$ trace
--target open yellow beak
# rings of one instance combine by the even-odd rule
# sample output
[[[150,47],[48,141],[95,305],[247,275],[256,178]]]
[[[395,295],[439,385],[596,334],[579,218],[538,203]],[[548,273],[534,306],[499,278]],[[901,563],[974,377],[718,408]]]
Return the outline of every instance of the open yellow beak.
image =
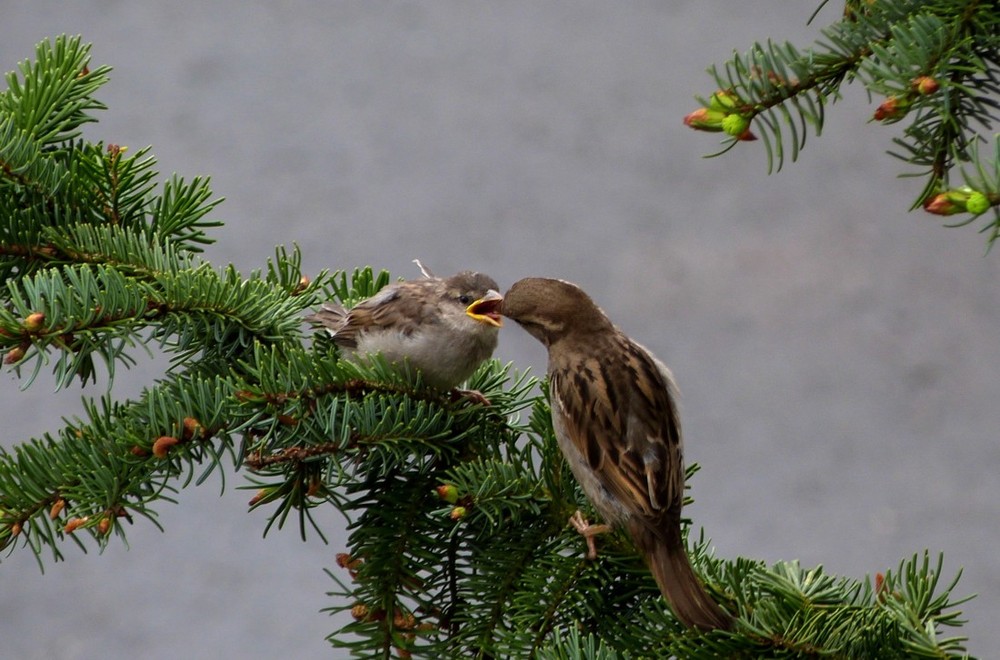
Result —
[[[467,307],[466,312],[469,316],[478,321],[483,322],[498,327],[502,327],[502,318],[500,314],[500,308],[503,298],[497,291],[489,290],[485,296],[475,301]]]

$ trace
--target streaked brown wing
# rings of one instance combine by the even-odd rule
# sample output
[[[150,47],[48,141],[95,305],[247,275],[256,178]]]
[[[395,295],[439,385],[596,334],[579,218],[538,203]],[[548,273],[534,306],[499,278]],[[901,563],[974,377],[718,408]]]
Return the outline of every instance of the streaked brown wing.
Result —
[[[679,510],[682,502],[684,474],[680,430],[672,382],[648,352],[619,334],[612,345],[603,350],[587,347],[587,356],[572,363],[551,365],[551,387],[564,413],[563,421],[566,431],[604,487],[631,512],[646,517],[654,517],[667,510]]]
[[[631,389],[634,399],[628,424],[628,444],[634,452],[644,452],[643,469],[646,475],[651,506],[656,510],[680,510],[683,500],[684,474],[683,442],[677,402],[677,391],[670,371],[643,347],[623,337],[626,342]]]
[[[357,348],[359,334],[376,329],[390,328],[405,335],[411,334],[419,325],[428,321],[436,312],[435,300],[433,296],[426,296],[428,292],[435,293],[436,280],[418,280],[392,284],[385,287],[373,296],[359,303],[342,314],[339,324],[334,327],[324,321],[322,311],[309,318],[315,318],[331,329],[334,340],[338,345],[349,348]],[[332,320],[332,315],[327,314],[327,319]]]

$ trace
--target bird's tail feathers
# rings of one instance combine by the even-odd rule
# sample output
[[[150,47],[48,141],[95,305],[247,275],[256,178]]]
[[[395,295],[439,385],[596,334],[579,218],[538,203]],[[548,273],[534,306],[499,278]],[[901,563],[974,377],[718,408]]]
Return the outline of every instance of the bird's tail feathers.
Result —
[[[347,312],[343,307],[335,304],[327,303],[322,306],[320,310],[311,315],[305,317],[304,320],[315,325],[324,327],[331,331],[337,331],[341,326],[346,316]]]
[[[733,625],[733,618],[718,605],[707,592],[691,566],[678,523],[670,522],[655,533],[647,528],[630,530],[639,549],[642,553],[662,593],[667,600],[676,617],[687,626],[707,630],[717,629],[730,630]]]

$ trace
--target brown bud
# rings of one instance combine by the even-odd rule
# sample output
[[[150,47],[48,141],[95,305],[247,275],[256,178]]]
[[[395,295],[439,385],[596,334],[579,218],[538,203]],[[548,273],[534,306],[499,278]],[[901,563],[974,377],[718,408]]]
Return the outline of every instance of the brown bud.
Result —
[[[292,295],[297,295],[303,292],[311,284],[311,280],[307,275],[302,275],[299,281],[295,287],[292,291]]]
[[[180,442],[178,438],[170,436],[160,436],[154,443],[152,447],[152,454],[158,458],[165,458],[172,447]]]
[[[98,526],[98,531],[100,535],[107,535],[111,529],[112,523],[111,517],[105,516],[99,521]]]
[[[885,603],[885,582],[884,575],[879,571],[875,576],[875,591],[876,599],[881,603]]]
[[[776,86],[784,86],[789,84],[789,81],[775,71],[768,71],[766,76],[770,82]],[[792,86],[796,86],[799,82],[793,78],[791,82]]]
[[[890,96],[878,106],[872,118],[877,121],[883,121],[889,123],[897,121],[906,115],[909,109],[910,104],[906,99]]]
[[[924,201],[923,208],[929,213],[940,215],[950,215],[961,212],[961,209],[951,202],[946,194],[940,193]]]
[[[185,440],[189,440],[202,431],[202,427],[199,421],[192,417],[185,417],[183,420],[183,437]]]
[[[323,482],[321,478],[317,475],[310,478],[309,484],[307,490],[307,497],[316,497],[323,489]]]
[[[393,623],[394,627],[400,630],[412,630],[416,625],[416,620],[413,614],[396,610],[393,619]]]
[[[64,532],[68,534],[72,533],[77,529],[88,522],[89,517],[86,516],[82,517],[76,517],[69,520],[64,527]]]
[[[263,489],[258,490],[256,494],[248,501],[248,506],[252,507],[256,505],[266,497],[268,493],[267,489]]]
[[[340,567],[348,570],[353,578],[357,576],[357,569],[363,562],[363,560],[359,558],[352,558],[348,553],[338,553],[336,556],[336,562]]]
[[[135,445],[130,449],[130,453],[134,456],[139,457],[145,457],[149,455],[149,452],[145,449],[137,445]]]
[[[924,75],[925,76],[919,76],[912,81],[912,88],[918,93],[922,95],[930,95],[936,92],[941,87],[937,80],[932,77]]]
[[[49,515],[51,520],[55,520],[60,514],[66,504],[66,502],[62,497],[55,501],[50,509]]]
[[[23,325],[26,331],[30,333],[36,333],[43,329],[45,321],[45,314],[41,312],[33,312],[24,319]]]
[[[10,525],[11,537],[17,537],[22,531],[22,526],[21,522],[15,522]]]
[[[21,361],[24,357],[26,352],[24,348],[19,346],[10,349],[5,355],[4,362],[9,365],[15,364]]]
[[[363,603],[359,603],[351,608],[351,616],[360,621],[385,621],[385,611],[380,607],[374,610]]]

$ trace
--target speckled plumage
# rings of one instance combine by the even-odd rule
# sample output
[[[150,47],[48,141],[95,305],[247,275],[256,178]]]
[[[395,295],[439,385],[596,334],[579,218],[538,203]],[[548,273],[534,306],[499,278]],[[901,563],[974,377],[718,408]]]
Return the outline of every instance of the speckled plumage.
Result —
[[[518,323],[547,347],[553,424],[560,447],[580,485],[607,523],[626,527],[677,617],[687,625],[705,629],[730,628],[733,620],[709,596],[694,573],[686,554],[680,526],[684,483],[683,443],[676,401],[676,388],[670,371],[652,353],[622,333],[580,287],[560,280],[528,277],[515,283],[503,298],[502,313]],[[585,527],[578,518],[573,524],[586,535]]]
[[[338,305],[328,304],[306,320],[325,327],[335,343],[353,357],[379,353],[389,362],[405,362],[420,371],[427,385],[444,390],[455,388],[469,377],[482,362],[491,356],[497,344],[500,321],[495,309],[500,300],[497,282],[484,274],[466,271],[447,278],[430,277],[392,284],[348,310]]]

